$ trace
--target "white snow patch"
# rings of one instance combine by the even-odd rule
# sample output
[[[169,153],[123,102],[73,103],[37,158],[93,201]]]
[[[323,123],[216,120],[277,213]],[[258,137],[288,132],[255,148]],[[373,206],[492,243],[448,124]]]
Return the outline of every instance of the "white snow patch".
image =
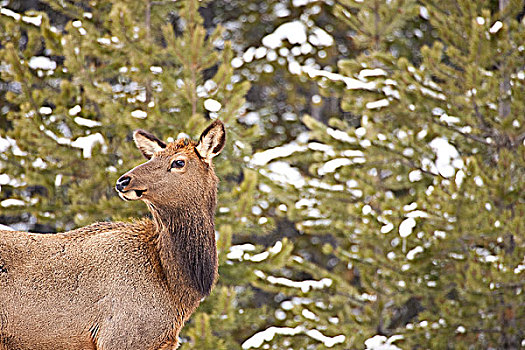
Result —
[[[98,37],[97,42],[104,45],[109,45],[111,44],[111,40],[108,38],[99,38]],[[127,68],[125,67],[123,67],[120,69],[119,70],[121,73],[126,73],[127,71]],[[122,69],[123,68],[126,68],[126,70],[123,72]]]
[[[43,115],[48,115],[52,113],[52,109],[50,107],[44,106],[39,108],[39,113]]]
[[[426,20],[430,19],[429,18],[429,13],[427,8],[423,6],[420,6],[420,16]]]
[[[222,107],[221,103],[213,99],[206,99],[204,102],[204,108],[209,111],[212,112],[218,112]]]
[[[304,328],[300,326],[294,328],[284,327],[276,327],[272,326],[263,331],[257,333],[245,341],[242,345],[242,349],[258,348],[262,346],[265,341],[271,341],[277,334],[282,335],[287,335],[291,336],[299,334],[303,332]]]
[[[4,207],[19,206],[24,206],[26,203],[24,201],[17,199],[7,199],[0,202],[0,206]]]
[[[442,93],[439,92],[439,93],[426,87],[421,87],[420,90],[422,93],[428,96],[432,97],[436,99],[443,100],[443,101],[446,100],[446,96]]]
[[[311,28],[313,33],[310,35],[308,39],[310,43],[315,46],[329,46],[333,45],[334,41],[333,37],[324,30],[318,27]]]
[[[460,169],[460,170],[456,172],[455,182],[457,187],[459,188],[461,185],[466,175],[464,171]]]
[[[373,337],[368,339],[364,343],[366,347],[366,350],[402,350],[394,344],[391,344],[398,340],[403,339],[403,335],[394,335],[388,338],[381,335],[377,335]]]
[[[362,211],[363,215],[367,215],[371,213],[372,212],[372,208],[371,206],[367,204],[368,205],[363,206]]]
[[[104,150],[105,142],[104,138],[101,133],[97,133],[83,137],[79,137],[74,141],[71,142],[71,146],[83,149],[83,158],[91,158],[92,154],[92,149],[97,143],[102,145]]]
[[[56,136],[53,132],[47,129],[44,129],[42,125],[40,128],[47,136],[48,136],[54,140],[59,144],[62,145],[69,145],[71,144],[71,140],[68,138],[60,137]]]
[[[232,59],[231,64],[233,68],[240,68],[243,64],[244,63],[243,59],[239,57],[236,57]]]
[[[359,80],[336,73],[331,72],[324,70],[317,69],[310,66],[303,66],[302,69],[303,72],[308,74],[311,78],[318,77],[324,77],[330,80],[335,81],[343,81],[346,85],[346,89],[355,89],[374,90],[377,85],[373,82],[363,82]]]
[[[7,151],[11,146],[12,150],[12,151],[15,156],[22,156],[22,157],[27,155],[27,152],[22,151],[17,145],[15,140],[9,137],[5,138],[0,137],[0,153]]]
[[[268,252],[274,255],[279,253],[282,249],[283,243],[282,245],[282,241],[277,241],[272,247],[268,249]]]
[[[257,124],[260,120],[260,116],[258,112],[250,112],[239,118],[242,122],[248,125],[253,125]]]
[[[346,339],[344,335],[339,335],[332,337],[330,337],[326,336],[319,331],[315,329],[311,330],[306,331],[306,335],[312,338],[321,342],[327,347],[332,347],[336,344],[341,343],[343,343]]]
[[[269,342],[277,335],[283,335],[292,336],[300,334],[305,334],[310,337],[323,343],[327,347],[331,347],[339,343],[343,343],[346,338],[344,335],[340,335],[333,337],[324,336],[319,330],[308,330],[303,326],[298,326],[294,328],[284,327],[277,327],[273,326],[253,335],[242,344],[242,349],[258,348],[262,346],[264,342]]]
[[[303,198],[301,199],[295,203],[295,207],[297,208],[306,207],[312,207],[317,204],[319,203],[319,201],[315,199],[311,199]]]
[[[0,185],[6,185],[10,183],[11,179],[9,176],[10,175],[4,174],[0,174]]]
[[[53,61],[47,57],[43,56],[34,56],[29,60],[28,64],[31,69],[53,70],[55,70],[57,65],[55,61]]]
[[[359,137],[360,138],[364,137],[366,133],[366,128],[362,127],[358,127],[360,128],[355,129],[355,135]]]
[[[387,224],[381,227],[380,232],[384,234],[385,234],[391,231],[394,227],[395,226],[391,223],[387,223]]]
[[[413,228],[416,226],[416,222],[414,218],[408,218],[401,222],[401,223],[399,227],[399,233],[401,237],[405,237],[409,236],[412,232]]]
[[[332,157],[336,155],[336,154],[332,146],[324,144],[317,142],[312,142],[308,144],[308,148],[315,151],[319,151],[324,153],[327,155]]]
[[[340,167],[345,166],[352,164],[351,160],[347,158],[338,158],[329,161],[322,165],[317,171],[320,176],[330,173],[333,173],[336,169]]]
[[[55,182],[54,183],[55,187],[57,187],[61,186],[62,182],[63,176],[62,174],[57,174],[55,178]]]
[[[523,271],[525,271],[525,264],[520,264],[513,270],[514,274],[519,274]],[[525,345],[524,342],[525,344],[525,338],[524,341],[521,343]]]
[[[420,210],[415,210],[406,214],[406,217],[409,218],[425,218],[429,217],[428,213],[425,212]]]
[[[131,112],[131,116],[135,118],[141,119],[145,119],[147,116],[147,112],[146,112],[142,110],[135,110]]]
[[[292,3],[294,7],[299,7],[304,6],[310,3],[317,2],[317,0],[292,0]]]
[[[159,74],[163,72],[163,68],[159,66],[151,66],[150,69],[151,72],[155,74]]]
[[[353,143],[357,141],[354,137],[349,136],[349,134],[340,130],[329,128],[325,129],[329,135],[333,138],[344,142]]]
[[[34,168],[41,169],[45,169],[47,168],[47,164],[39,157],[34,161],[33,160],[32,165]]]
[[[295,142],[292,142],[285,145],[266,150],[262,152],[255,153],[252,157],[250,164],[252,166],[262,166],[267,164],[271,161],[275,159],[283,157],[287,157],[296,152],[301,152],[306,150],[308,148],[304,145],[300,145]]]
[[[244,260],[248,260],[254,262],[259,262],[263,261],[269,257],[269,253],[270,252],[266,251],[255,255],[251,256],[248,254],[246,254],[243,256]]]
[[[403,208],[404,211],[411,211],[416,209],[418,205],[417,202],[413,202],[407,205],[404,205]]]
[[[386,76],[387,74],[383,69],[377,68],[375,69],[364,69],[359,72],[358,77],[359,79],[364,80],[369,77]]]
[[[28,16],[24,16],[22,17],[22,21],[26,23],[35,25],[36,26],[40,26],[42,22],[42,15],[37,15],[39,16],[32,17]]]
[[[34,16],[36,17],[25,16],[21,16],[20,14],[13,11],[7,8],[0,8],[0,14],[11,17],[18,22],[21,18],[23,22],[37,26],[40,26],[42,21],[42,15]]]
[[[244,255],[246,251],[254,251],[256,247],[252,244],[243,244],[241,245],[235,245],[230,247],[230,251],[227,255],[228,260],[229,259],[236,260],[241,260]]]
[[[422,178],[422,172],[419,170],[414,170],[409,173],[409,181],[412,182],[416,182],[421,180]]]
[[[389,100],[387,99],[382,99],[375,101],[366,103],[366,108],[371,109],[377,109],[388,106],[389,104]]]
[[[433,150],[436,154],[437,157],[435,163],[438,172],[444,177],[452,177],[455,173],[455,168],[462,169],[464,164],[462,160],[459,155],[459,153],[456,148],[449,143],[447,139],[439,137],[432,140],[429,145]]]
[[[332,220],[328,219],[320,219],[316,220],[308,220],[301,222],[298,226],[299,228],[306,227],[325,226],[327,227],[331,225],[332,224]]]
[[[381,89],[386,96],[390,96],[396,98],[396,99],[400,99],[400,95],[399,91],[393,89],[391,86],[387,85]]]
[[[484,183],[482,178],[479,176],[475,176],[474,179],[475,184],[479,187],[482,187]]]
[[[75,123],[79,125],[88,127],[90,128],[103,125],[101,123],[101,122],[93,120],[80,117],[75,117],[74,120]]]
[[[302,293],[307,293],[311,289],[322,289],[331,286],[333,282],[332,279],[326,278],[319,280],[314,280],[294,281],[283,277],[267,276],[261,271],[257,270],[257,274],[256,275],[260,278],[265,279],[272,284],[276,284],[286,286],[288,287],[301,289]]]
[[[314,313],[307,309],[303,309],[301,313],[306,319],[317,320],[318,320],[318,318]]]
[[[9,9],[5,8],[1,7],[3,8],[0,8],[0,14],[5,15],[11,17],[17,21],[19,21],[21,17],[21,15]]]
[[[284,40],[286,40],[291,44],[300,44],[305,43],[307,39],[306,32],[306,26],[302,22],[298,21],[292,21],[281,25],[272,33],[262,38],[262,44],[268,48],[275,49],[281,46]]]
[[[253,60],[255,56],[256,48],[254,47],[250,47],[244,52],[242,57],[243,57],[244,62],[249,62],[253,61]]]
[[[461,121],[458,117],[450,116],[445,113],[440,116],[440,121],[447,124],[456,124],[460,122]]]
[[[424,251],[423,247],[419,246],[417,246],[408,252],[406,256],[408,260],[413,260],[417,254],[418,254]]]
[[[291,74],[297,75],[301,74],[302,70],[301,66],[300,65],[297,61],[293,60],[291,61],[290,61],[288,65],[288,69]]]
[[[81,106],[79,105],[75,105],[75,106],[69,109],[68,113],[70,116],[74,116],[81,112]]]
[[[355,157],[364,158],[364,154],[362,151],[358,150],[345,150],[341,152],[341,156],[342,155],[346,157]]]
[[[344,190],[344,186],[341,184],[332,185],[325,182],[322,182],[317,179],[311,179],[308,183],[310,186],[319,188],[332,191],[342,191]]]
[[[265,47],[260,47],[255,50],[255,59],[260,59],[266,56],[268,49]]]
[[[278,183],[291,185],[297,188],[301,188],[305,186],[306,182],[304,178],[301,174],[298,169],[291,166],[287,162],[277,161],[279,162],[274,162],[268,165],[268,171],[261,169],[261,174],[267,177],[271,180]]]
[[[288,287],[301,289],[302,293],[307,293],[311,289],[320,289],[331,286],[333,281],[328,278],[324,278],[318,281],[317,280],[313,280],[295,281],[282,277],[269,276],[265,279],[272,284],[276,284],[286,286]]]

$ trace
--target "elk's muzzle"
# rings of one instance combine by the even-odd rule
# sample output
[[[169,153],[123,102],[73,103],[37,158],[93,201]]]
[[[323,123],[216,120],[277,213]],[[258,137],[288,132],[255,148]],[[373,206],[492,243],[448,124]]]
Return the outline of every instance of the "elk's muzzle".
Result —
[[[131,181],[131,177],[127,175],[123,175],[117,180],[115,188],[119,194],[119,196],[125,200],[137,200],[141,198],[146,189],[132,188],[130,185]]]

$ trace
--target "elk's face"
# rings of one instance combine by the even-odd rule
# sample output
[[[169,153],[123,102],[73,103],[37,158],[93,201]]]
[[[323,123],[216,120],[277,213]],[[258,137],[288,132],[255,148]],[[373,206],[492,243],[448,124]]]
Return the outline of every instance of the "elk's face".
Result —
[[[167,205],[172,206],[182,206],[196,201],[201,202],[197,199],[209,196],[209,192],[216,189],[217,179],[213,170],[212,159],[222,151],[225,143],[225,132],[223,123],[217,120],[210,125],[202,134],[198,143],[187,139],[180,139],[174,142],[167,144],[146,131],[140,130],[135,131],[133,136],[136,144],[148,161],[136,167],[120,177],[116,184],[116,189],[122,199],[129,200],[143,200],[148,204],[155,206]]]

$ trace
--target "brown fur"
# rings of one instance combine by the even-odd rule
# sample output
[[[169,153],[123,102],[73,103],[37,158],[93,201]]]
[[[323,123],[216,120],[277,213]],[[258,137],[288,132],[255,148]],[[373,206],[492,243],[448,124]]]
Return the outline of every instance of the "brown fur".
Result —
[[[210,159],[221,151],[224,144],[224,129],[222,123],[215,122],[210,133],[208,129],[202,135],[209,145],[204,147],[192,141],[182,140],[166,145],[149,133],[147,137],[135,132],[135,141],[149,161],[133,169],[120,178],[130,177],[130,181],[125,187],[117,185],[121,196],[129,200],[142,199],[153,213],[153,220],[143,220],[130,223],[97,223],[69,232],[52,235],[35,234],[11,231],[0,231],[0,350],[95,349],[112,350],[141,349],[176,349],[179,330],[198,306],[201,299],[210,293],[217,275],[217,257],[214,226],[217,180]],[[170,167],[174,159],[184,159],[185,167],[181,169]]]

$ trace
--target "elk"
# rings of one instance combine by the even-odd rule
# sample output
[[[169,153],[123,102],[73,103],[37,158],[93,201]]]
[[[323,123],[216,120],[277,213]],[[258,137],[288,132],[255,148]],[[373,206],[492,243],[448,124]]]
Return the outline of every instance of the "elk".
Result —
[[[187,139],[180,139],[167,144],[148,132],[139,129],[132,135],[137,146],[148,161],[134,168],[119,178],[116,184],[117,193],[125,200],[143,200],[153,217],[132,222],[100,222],[68,232],[50,235],[0,230],[0,350],[35,350],[98,349],[102,350],[153,349],[175,349],[178,345],[178,333],[203,298],[210,294],[217,278],[218,268],[214,223],[218,180],[211,160],[221,152],[225,144],[225,132],[223,123],[216,120],[204,130],[198,142]]]

